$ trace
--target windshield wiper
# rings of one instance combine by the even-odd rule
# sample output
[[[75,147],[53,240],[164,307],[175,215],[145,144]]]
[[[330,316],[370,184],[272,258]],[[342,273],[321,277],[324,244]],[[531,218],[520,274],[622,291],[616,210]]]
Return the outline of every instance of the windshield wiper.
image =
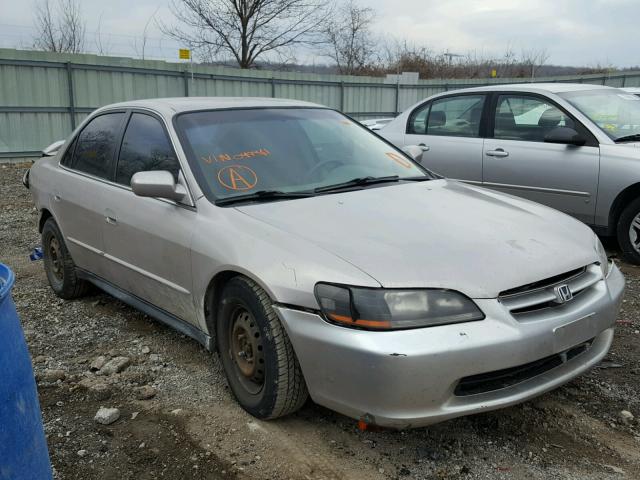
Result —
[[[266,201],[282,199],[292,199],[309,197],[315,195],[310,192],[286,192],[275,190],[261,190],[259,191],[247,194],[237,195],[230,197],[219,199],[215,201],[215,205],[226,205],[249,201]]]
[[[374,177],[370,176],[364,177],[360,177],[344,182],[332,185],[321,187],[314,189],[314,192],[318,193],[329,192],[339,190],[346,188],[370,185],[381,183],[407,181],[424,181],[431,180],[431,178],[425,175],[424,176],[402,177],[402,178],[397,175],[391,175],[393,176]]]
[[[362,186],[390,182],[396,182],[400,180],[399,175],[390,175],[392,176],[376,177],[368,176],[355,178],[345,182],[327,186],[315,188],[313,192],[319,193],[332,191],[352,187]]]
[[[640,141],[640,133],[637,133],[633,134],[620,137],[616,139],[615,138],[615,143],[619,143],[629,141]]]

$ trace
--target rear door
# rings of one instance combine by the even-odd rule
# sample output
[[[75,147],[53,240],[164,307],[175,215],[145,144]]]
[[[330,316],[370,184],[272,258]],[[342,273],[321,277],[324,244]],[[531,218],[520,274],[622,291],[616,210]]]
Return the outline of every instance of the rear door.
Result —
[[[103,221],[102,225],[107,263],[107,279],[124,290],[184,320],[195,322],[194,307],[191,291],[192,287],[191,268],[191,241],[196,215],[195,207],[164,199],[139,197],[134,194],[130,186],[131,176],[140,171],[164,170],[171,172],[177,182],[181,182],[186,186],[177,157],[167,132],[160,118],[148,112],[133,111],[127,121],[115,169],[115,181],[103,206]]]
[[[109,185],[114,165],[114,157],[118,140],[125,117],[125,112],[111,112],[95,116],[72,141],[61,161],[61,174],[52,187],[53,195],[52,204],[53,212],[65,238],[65,242],[76,265],[99,276],[103,276],[105,268],[104,259],[104,244],[102,234],[103,212],[108,193]]]
[[[590,224],[594,221],[599,165],[599,146],[592,134],[566,111],[546,96],[518,93],[498,93],[493,100],[489,125],[489,134],[484,143],[483,180],[485,186],[535,201],[560,210]],[[587,140],[586,146],[578,146],[544,143],[544,137],[549,131],[561,125],[577,129]]]
[[[426,103],[415,109],[409,117],[404,145],[419,145],[423,147],[423,165],[435,172],[446,177],[480,183],[482,179],[482,160],[483,138],[482,119],[487,96],[481,93],[477,94],[465,94],[442,97]]]

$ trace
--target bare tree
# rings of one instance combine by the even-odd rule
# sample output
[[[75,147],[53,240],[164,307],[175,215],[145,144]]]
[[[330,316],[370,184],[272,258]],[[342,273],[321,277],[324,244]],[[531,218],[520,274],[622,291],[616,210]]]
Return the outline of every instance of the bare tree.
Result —
[[[41,0],[37,5],[35,21],[36,34],[34,40],[34,47],[45,51],[71,53],[80,53],[84,50],[86,26],[81,14],[79,0],[58,0],[55,6],[57,12],[53,12],[50,0]]]
[[[340,6],[335,17],[328,24],[325,32],[327,39],[326,56],[335,62],[340,73],[347,74],[355,74],[360,73],[372,62],[376,47],[370,28],[375,19],[375,12],[372,8],[359,6],[354,0],[348,0]]]
[[[521,57],[522,58],[521,63],[529,69],[531,76],[531,80],[534,80],[536,72],[539,67],[544,65],[550,56],[546,48],[542,48],[538,49],[523,50]]]
[[[139,57],[143,60],[145,59],[145,51],[148,40],[148,29],[152,21],[155,21],[155,17],[161,7],[157,7],[153,14],[149,17],[144,27],[140,44],[140,48],[138,47],[138,43],[137,38],[134,42],[133,47]]]
[[[95,40],[96,50],[99,55],[108,55],[110,50],[111,46],[108,40],[106,41],[103,40],[102,31],[102,27],[101,29],[102,23],[103,13],[101,13],[98,22],[97,29],[95,33]]]
[[[160,25],[164,33],[216,59],[221,55],[233,58],[241,68],[252,68],[258,59],[272,53],[280,53],[284,50],[302,44],[314,44],[320,41],[320,34],[324,27],[329,9],[326,1],[320,0],[173,0],[171,9],[183,28]]]

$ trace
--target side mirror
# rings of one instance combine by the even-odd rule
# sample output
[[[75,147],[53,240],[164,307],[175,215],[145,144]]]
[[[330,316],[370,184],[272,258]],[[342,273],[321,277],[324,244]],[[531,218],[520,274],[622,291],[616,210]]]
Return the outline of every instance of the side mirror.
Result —
[[[61,147],[65,144],[65,140],[60,140],[53,143],[47,147],[41,152],[41,156],[44,157],[48,157],[55,156]]]
[[[587,140],[574,129],[570,127],[556,127],[550,131],[545,135],[544,140],[546,143],[563,144],[578,146],[584,146]]]
[[[410,145],[402,148],[402,151],[406,153],[408,155],[415,161],[421,164],[424,151],[425,151],[424,148],[416,145]]]
[[[152,197],[169,199],[178,202],[183,201],[187,196],[186,189],[181,185],[176,183],[172,174],[168,171],[142,171],[134,174],[131,180],[131,188],[135,195],[143,197]]]

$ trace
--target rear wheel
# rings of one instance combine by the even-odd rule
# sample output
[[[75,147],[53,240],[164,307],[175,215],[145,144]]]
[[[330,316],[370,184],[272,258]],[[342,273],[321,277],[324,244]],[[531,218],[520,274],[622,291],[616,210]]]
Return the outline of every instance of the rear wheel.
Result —
[[[276,314],[266,293],[253,281],[244,277],[235,277],[229,281],[223,290],[217,316],[216,335],[217,346],[231,390],[242,407],[251,414],[262,419],[268,419],[280,417],[296,411],[305,403],[308,395],[300,367],[290,342]]]
[[[640,265],[640,198],[637,198],[624,208],[619,218],[617,226],[617,236],[618,242],[625,260],[633,264]]]
[[[44,264],[47,277],[51,287],[56,295],[64,299],[70,299],[77,298],[86,294],[89,286],[87,282],[78,278],[75,265],[68,251],[62,235],[54,219],[50,218],[45,221],[42,232],[42,243]]]

